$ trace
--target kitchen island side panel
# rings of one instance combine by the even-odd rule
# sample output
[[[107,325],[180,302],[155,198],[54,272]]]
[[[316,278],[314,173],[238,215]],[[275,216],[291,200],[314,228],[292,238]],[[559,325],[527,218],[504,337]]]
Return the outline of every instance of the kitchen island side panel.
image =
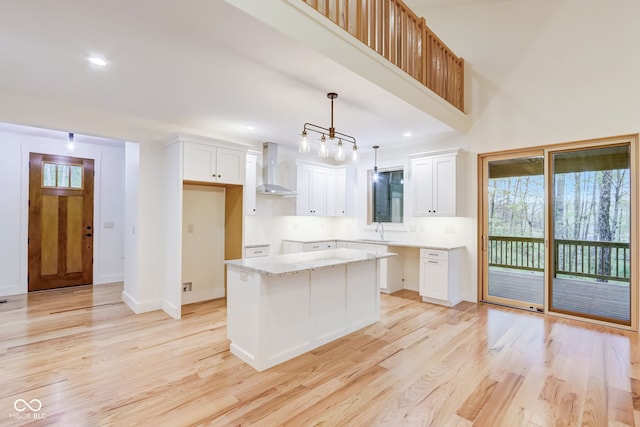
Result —
[[[261,274],[227,268],[227,335],[231,343],[231,352],[235,354],[249,364],[255,363],[259,358],[259,306],[261,285]]]
[[[260,338],[264,359],[269,367],[306,352],[311,342],[310,335],[310,293],[309,289],[310,271],[305,271],[281,276],[262,275],[263,283],[260,305],[260,328],[262,332]]]

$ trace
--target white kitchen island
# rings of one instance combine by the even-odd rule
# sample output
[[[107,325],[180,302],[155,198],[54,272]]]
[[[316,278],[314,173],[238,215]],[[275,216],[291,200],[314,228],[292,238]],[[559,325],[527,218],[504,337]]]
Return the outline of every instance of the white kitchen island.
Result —
[[[231,342],[230,351],[257,370],[262,371],[378,321],[379,317],[379,282],[380,260],[394,255],[386,252],[363,251],[350,249],[333,249],[324,251],[297,253],[227,261],[227,334]]]

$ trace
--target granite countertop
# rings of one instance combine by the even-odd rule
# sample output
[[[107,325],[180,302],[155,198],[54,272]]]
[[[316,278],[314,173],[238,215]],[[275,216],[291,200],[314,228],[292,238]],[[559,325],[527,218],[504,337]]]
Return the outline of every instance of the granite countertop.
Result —
[[[225,264],[232,268],[256,272],[261,274],[274,275],[282,275],[295,273],[322,268],[345,264],[395,256],[396,254],[383,251],[365,251],[341,248],[309,252],[302,252],[264,257],[233,260],[225,261]]]
[[[330,241],[343,242],[349,242],[367,244],[371,244],[400,247],[421,248],[439,250],[444,250],[448,251],[466,247],[463,245],[437,245],[417,243],[407,243],[398,241],[369,239],[330,239],[312,240],[298,240],[284,239],[283,241],[293,242],[305,244],[311,243],[317,243]]]

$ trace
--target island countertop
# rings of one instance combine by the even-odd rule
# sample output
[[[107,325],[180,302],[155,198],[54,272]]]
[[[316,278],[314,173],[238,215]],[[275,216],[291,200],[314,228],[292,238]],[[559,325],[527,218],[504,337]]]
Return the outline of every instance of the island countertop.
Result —
[[[397,254],[384,251],[369,251],[341,248],[309,252],[302,252],[269,256],[257,258],[249,258],[224,261],[231,268],[256,272],[261,274],[274,275],[282,275],[295,273],[338,265],[394,256]]]

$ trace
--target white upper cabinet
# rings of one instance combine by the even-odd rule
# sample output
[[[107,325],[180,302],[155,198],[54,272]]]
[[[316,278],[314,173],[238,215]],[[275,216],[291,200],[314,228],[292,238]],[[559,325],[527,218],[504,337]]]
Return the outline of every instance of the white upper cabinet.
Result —
[[[456,216],[456,210],[457,188],[456,184],[457,166],[457,154],[447,154],[445,155],[417,157],[411,160],[413,210],[413,216]]]
[[[184,142],[184,165],[183,180],[193,181],[243,185],[245,180],[245,151],[227,148],[208,144],[188,142]]]
[[[326,195],[325,199],[326,213],[327,216],[336,216],[336,170],[327,170],[325,184],[326,182]]]
[[[296,204],[296,214],[308,216],[343,216],[348,214],[347,209],[347,188],[348,184],[346,167],[335,167],[316,164],[298,163],[295,167],[295,176],[296,180],[295,185],[297,193]]]
[[[346,197],[347,193],[347,172],[344,168],[336,171],[335,190],[335,216],[343,216],[347,215],[347,201]]]

